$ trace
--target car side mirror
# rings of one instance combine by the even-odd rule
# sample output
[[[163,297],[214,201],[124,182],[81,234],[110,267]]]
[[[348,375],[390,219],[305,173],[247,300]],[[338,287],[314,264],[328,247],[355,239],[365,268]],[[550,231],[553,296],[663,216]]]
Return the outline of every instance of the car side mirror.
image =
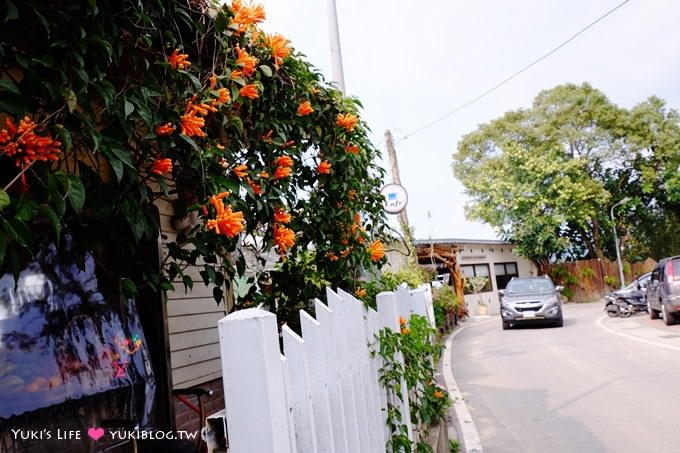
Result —
[[[557,285],[555,288],[556,291],[558,292],[562,292],[564,290],[564,286],[560,285]]]

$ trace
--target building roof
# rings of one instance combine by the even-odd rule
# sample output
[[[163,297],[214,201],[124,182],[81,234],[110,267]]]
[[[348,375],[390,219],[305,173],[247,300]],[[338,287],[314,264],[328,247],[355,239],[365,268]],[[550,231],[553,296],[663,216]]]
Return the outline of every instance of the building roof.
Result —
[[[458,245],[467,244],[496,245],[512,245],[512,243],[507,241],[499,240],[475,239],[447,238],[442,239],[418,239],[414,241],[415,245],[446,244]]]

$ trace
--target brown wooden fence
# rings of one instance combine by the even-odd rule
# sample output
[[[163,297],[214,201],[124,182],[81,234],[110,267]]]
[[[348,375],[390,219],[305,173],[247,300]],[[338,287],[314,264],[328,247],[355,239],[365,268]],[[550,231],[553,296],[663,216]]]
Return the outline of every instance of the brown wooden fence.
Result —
[[[581,261],[543,265],[540,269],[540,273],[550,275],[555,283],[565,286],[564,296],[570,301],[577,302],[585,302],[597,300],[606,294],[620,287],[617,262],[604,259],[592,259]],[[652,270],[656,262],[650,258],[643,262],[631,263],[624,262],[624,281],[629,284],[634,278]]]

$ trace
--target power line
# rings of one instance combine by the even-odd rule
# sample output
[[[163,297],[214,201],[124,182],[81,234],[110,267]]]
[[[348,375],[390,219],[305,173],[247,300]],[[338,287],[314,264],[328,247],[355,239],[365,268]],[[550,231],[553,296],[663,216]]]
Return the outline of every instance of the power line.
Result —
[[[452,115],[462,110],[493,92],[527,70],[553,54],[576,38],[630,1],[631,0],[625,0],[583,28],[556,47],[550,51],[513,74],[486,91],[467,102],[457,107],[451,111],[437,119],[401,137],[398,141],[404,140],[415,134],[424,130],[442,121]]]

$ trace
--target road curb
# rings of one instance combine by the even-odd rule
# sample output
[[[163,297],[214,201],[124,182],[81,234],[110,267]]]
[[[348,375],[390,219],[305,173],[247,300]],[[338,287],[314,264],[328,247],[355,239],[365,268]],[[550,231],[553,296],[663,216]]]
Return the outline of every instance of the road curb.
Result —
[[[442,372],[444,380],[449,396],[453,402],[457,427],[456,431],[462,444],[463,451],[467,453],[482,453],[483,451],[480,438],[474,422],[463,397],[453,375],[451,364],[451,356],[453,339],[462,331],[471,326],[464,326],[455,329],[446,340],[442,363]],[[481,321],[484,323],[490,321],[491,319]]]

